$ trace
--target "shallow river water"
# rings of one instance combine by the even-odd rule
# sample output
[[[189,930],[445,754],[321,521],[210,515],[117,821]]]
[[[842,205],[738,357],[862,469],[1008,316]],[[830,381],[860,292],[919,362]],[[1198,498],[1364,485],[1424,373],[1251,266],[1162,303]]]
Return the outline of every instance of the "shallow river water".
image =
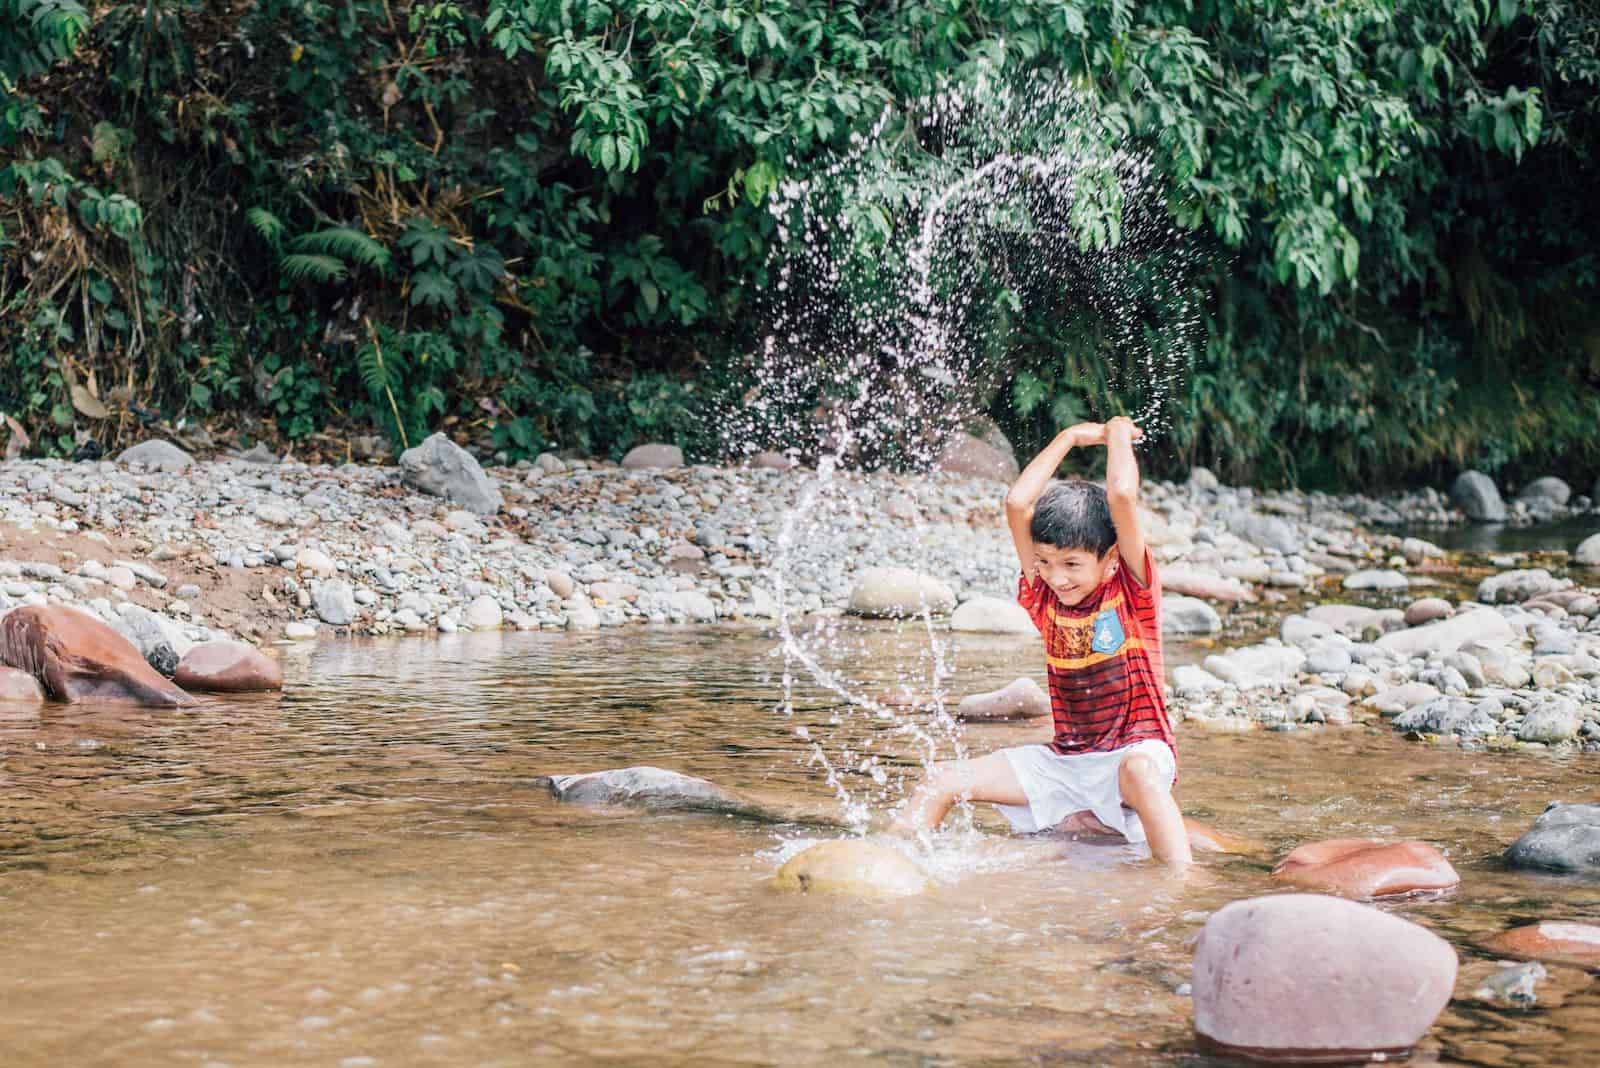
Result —
[[[1187,995],[1191,938],[1211,908],[1268,890],[1271,858],[1299,842],[1333,836],[1423,837],[1445,848],[1464,877],[1454,896],[1394,906],[1454,942],[1463,961],[1456,999],[1415,1058],[1427,1064],[1600,1064],[1600,992],[1583,971],[1555,967],[1532,1013],[1493,1006],[1472,993],[1493,966],[1476,941],[1513,923],[1545,917],[1600,921],[1600,885],[1504,871],[1497,857],[1551,798],[1593,799],[1593,758],[1471,753],[1407,743],[1383,729],[1213,735],[1180,729],[1184,810],[1263,844],[1260,856],[1207,859],[1196,883],[1179,888],[1123,848],[1006,836],[992,812],[943,835],[929,861],[939,886],[926,897],[888,904],[775,892],[768,883],[776,867],[805,840],[836,836],[839,807],[795,730],[881,756],[890,791],[911,766],[912,741],[891,722],[839,711],[826,694],[798,687],[792,718],[782,714],[773,636],[738,630],[636,629],[596,634],[501,634],[288,649],[286,696],[210,700],[182,714],[57,707],[0,722],[0,1064],[17,1065],[218,1065],[839,1064],[1197,1064]],[[788,823],[560,806],[534,781],[538,775],[644,763],[697,773],[797,816]],[[862,686],[890,687],[906,664],[926,664],[926,636],[913,626],[857,628],[846,635]],[[981,690],[1037,668],[1034,642],[967,639],[953,648],[954,692]],[[1039,726],[968,726],[965,740],[977,752],[1038,737]],[[847,790],[879,790],[866,775],[849,774]]]

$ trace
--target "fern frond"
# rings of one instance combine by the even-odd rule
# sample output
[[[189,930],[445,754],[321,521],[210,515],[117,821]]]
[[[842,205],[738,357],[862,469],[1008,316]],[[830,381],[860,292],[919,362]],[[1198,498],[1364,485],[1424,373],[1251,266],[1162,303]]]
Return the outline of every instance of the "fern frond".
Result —
[[[275,250],[281,250],[282,240],[286,230],[285,224],[273,213],[261,207],[252,207],[246,211],[246,219],[262,239]]]
[[[383,393],[400,385],[406,372],[404,350],[398,347],[392,347],[386,352],[377,344],[368,344],[359,349],[357,355],[357,368],[359,376],[371,397],[375,400],[382,397]]]
[[[289,254],[281,257],[279,265],[284,277],[292,282],[310,281],[316,284],[336,284],[345,281],[349,274],[349,267],[341,260],[328,255]]]
[[[363,231],[348,227],[329,227],[296,237],[291,244],[295,251],[328,255],[382,272],[386,270],[390,261],[390,251],[381,243]]]

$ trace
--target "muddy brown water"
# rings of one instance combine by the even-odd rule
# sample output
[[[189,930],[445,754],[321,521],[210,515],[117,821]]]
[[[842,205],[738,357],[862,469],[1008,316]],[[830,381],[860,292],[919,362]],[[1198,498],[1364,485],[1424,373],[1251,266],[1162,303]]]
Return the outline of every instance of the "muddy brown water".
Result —
[[[1192,938],[1209,909],[1268,890],[1271,858],[1305,840],[1348,835],[1425,838],[1448,850],[1464,881],[1452,896],[1389,906],[1453,941],[1463,961],[1456,999],[1415,1056],[1420,1063],[1504,1065],[1600,1064],[1600,991],[1584,971],[1555,966],[1532,1013],[1492,1005],[1473,993],[1494,963],[1475,947],[1488,934],[1537,917],[1600,921],[1600,884],[1504,871],[1498,856],[1551,798],[1593,799],[1593,758],[1431,749],[1367,728],[1214,735],[1180,728],[1180,799],[1186,811],[1264,844],[1260,856],[1207,859],[1195,884],[1177,888],[1126,848],[1008,837],[990,811],[943,835],[929,861],[938,887],[922,898],[885,904],[772,891],[771,873],[806,840],[843,834],[825,823],[840,812],[796,727],[836,750],[878,755],[886,784],[847,768],[847,791],[889,797],[913,765],[914,739],[894,721],[849,712],[811,685],[797,686],[793,717],[779,713],[781,664],[771,635],[737,630],[634,629],[596,634],[502,634],[290,648],[289,691],[284,697],[212,699],[183,714],[65,706],[0,718],[0,1060],[7,1066],[699,1064],[1197,1064],[1187,983]],[[801,818],[777,825],[708,814],[653,815],[558,805],[532,781],[538,775],[649,762],[707,777]],[[838,661],[860,664],[853,682],[880,691],[934,664],[918,626],[844,626],[834,638]],[[968,693],[1037,669],[1034,643],[990,638],[954,643],[950,691]],[[964,732],[974,752],[1037,738],[1039,727],[987,724]]]

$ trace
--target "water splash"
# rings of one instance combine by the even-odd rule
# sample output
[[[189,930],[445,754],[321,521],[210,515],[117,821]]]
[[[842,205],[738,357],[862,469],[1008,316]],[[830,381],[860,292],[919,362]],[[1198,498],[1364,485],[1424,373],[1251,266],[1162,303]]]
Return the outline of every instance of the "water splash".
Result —
[[[1149,445],[1169,423],[1168,404],[1199,322],[1199,301],[1186,283],[1195,258],[1168,215],[1147,153],[1123,141],[1092,99],[1066,83],[1007,82],[985,75],[970,92],[946,92],[885,113],[844,152],[781,184],[768,203],[778,238],[769,270],[767,332],[750,365],[752,384],[724,426],[732,451],[774,447],[815,462],[815,472],[784,520],[772,565],[784,665],[782,711],[794,717],[796,678],[803,673],[834,702],[829,727],[863,715],[891,727],[868,735],[912,746],[922,763],[967,755],[946,693],[954,668],[950,644],[924,605],[919,618],[926,644],[913,664],[896,666],[902,687],[926,697],[926,711],[907,712],[874,695],[851,666],[849,631],[835,619],[812,614],[822,606],[817,577],[872,566],[873,545],[852,542],[853,533],[874,528],[863,509],[886,507],[863,488],[858,470],[927,470],[954,430],[970,426],[995,397],[1012,388],[1017,356],[1036,348],[1044,319],[1057,336],[1069,325],[1093,341],[1071,358],[1095,371],[1100,389],[1129,399]],[[898,759],[833,741],[850,732],[797,729],[851,825],[859,831],[902,793],[908,776],[890,774]],[[914,503],[903,513],[920,541],[923,523]],[[1009,593],[1004,577],[994,592]]]

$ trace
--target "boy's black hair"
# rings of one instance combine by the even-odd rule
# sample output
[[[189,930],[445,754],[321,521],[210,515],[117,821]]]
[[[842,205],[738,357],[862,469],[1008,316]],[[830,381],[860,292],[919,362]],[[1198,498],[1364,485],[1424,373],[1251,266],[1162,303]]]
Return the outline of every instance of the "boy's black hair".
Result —
[[[1079,549],[1093,552],[1098,557],[1103,557],[1116,542],[1117,538],[1105,490],[1099,485],[1078,478],[1054,482],[1042,493],[1036,502],[1030,526],[1032,540],[1060,549]]]

